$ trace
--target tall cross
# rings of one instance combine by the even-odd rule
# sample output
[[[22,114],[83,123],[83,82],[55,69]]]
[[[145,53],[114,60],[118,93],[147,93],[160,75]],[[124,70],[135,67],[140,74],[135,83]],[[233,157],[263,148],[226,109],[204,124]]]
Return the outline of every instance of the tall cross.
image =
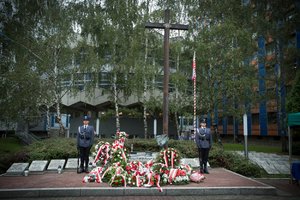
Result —
[[[168,115],[169,110],[168,106],[169,80],[169,71],[170,73],[169,66],[169,39],[170,29],[173,30],[188,30],[188,25],[176,24],[170,24],[169,20],[170,16],[170,10],[166,9],[164,14],[164,23],[149,23],[149,22],[145,24],[145,28],[152,28],[164,29],[164,71],[163,92],[163,134],[167,134],[168,136],[168,119],[169,113]]]

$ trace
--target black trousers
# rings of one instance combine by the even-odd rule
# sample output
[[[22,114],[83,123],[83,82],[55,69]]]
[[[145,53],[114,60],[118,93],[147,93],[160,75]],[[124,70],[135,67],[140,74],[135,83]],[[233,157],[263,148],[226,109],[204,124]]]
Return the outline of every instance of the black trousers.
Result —
[[[201,169],[203,166],[204,164],[204,167],[206,167],[208,160],[210,148],[198,148],[199,157],[200,167]]]
[[[89,163],[89,156],[91,147],[79,147],[80,159],[80,168],[82,168],[83,169],[85,165],[85,168],[87,168]]]

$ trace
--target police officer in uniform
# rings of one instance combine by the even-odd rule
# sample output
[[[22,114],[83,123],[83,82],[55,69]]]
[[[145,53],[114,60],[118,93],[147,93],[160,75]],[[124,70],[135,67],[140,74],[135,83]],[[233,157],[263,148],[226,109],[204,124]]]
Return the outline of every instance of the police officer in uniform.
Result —
[[[200,168],[200,172],[203,173],[209,174],[208,170],[207,169],[207,165],[209,153],[210,150],[212,145],[212,137],[211,130],[208,128],[206,128],[206,119],[202,119],[200,122],[200,128],[197,128],[195,138],[196,143],[198,148],[199,158]]]
[[[90,150],[93,144],[94,140],[94,127],[90,125],[89,126],[90,119],[88,116],[84,116],[83,121],[83,125],[78,127],[77,142],[77,149],[79,150],[80,160],[80,164],[79,173],[80,173],[84,172],[89,173],[88,166],[89,162],[89,158]]]

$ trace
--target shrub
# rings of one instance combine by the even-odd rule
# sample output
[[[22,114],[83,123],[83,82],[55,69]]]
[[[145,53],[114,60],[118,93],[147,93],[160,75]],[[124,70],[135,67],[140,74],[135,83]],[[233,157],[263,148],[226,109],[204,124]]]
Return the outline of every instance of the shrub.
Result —
[[[212,167],[223,167],[230,170],[245,176],[252,177],[261,177],[263,172],[263,169],[262,169],[257,165],[251,162],[247,159],[240,155],[232,152],[225,151],[221,148],[217,147],[214,147],[211,151],[209,158],[209,162]]]
[[[33,143],[26,147],[26,149],[29,153],[29,161],[38,160],[42,160],[61,159],[66,159],[72,157],[77,157],[77,149],[76,140],[73,138],[50,138],[37,142]]]

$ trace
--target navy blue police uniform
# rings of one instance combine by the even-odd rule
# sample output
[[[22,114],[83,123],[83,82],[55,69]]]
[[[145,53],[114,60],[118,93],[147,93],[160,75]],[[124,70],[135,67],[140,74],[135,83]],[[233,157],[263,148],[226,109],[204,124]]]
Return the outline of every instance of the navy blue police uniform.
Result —
[[[212,136],[210,128],[206,128],[206,121],[204,118],[200,123],[200,128],[197,128],[196,132],[195,139],[198,149],[199,160],[200,166],[200,172],[203,173],[209,173],[207,167],[208,158],[210,149],[211,149],[212,143]]]
[[[90,150],[94,142],[94,127],[88,124],[88,123],[90,120],[91,119],[87,116],[84,116],[83,121],[88,121],[83,123],[85,124],[83,125],[78,127],[77,142],[77,149],[79,150],[80,160],[80,164],[79,173],[80,173],[84,172],[89,173],[88,166],[89,162],[89,158]]]

